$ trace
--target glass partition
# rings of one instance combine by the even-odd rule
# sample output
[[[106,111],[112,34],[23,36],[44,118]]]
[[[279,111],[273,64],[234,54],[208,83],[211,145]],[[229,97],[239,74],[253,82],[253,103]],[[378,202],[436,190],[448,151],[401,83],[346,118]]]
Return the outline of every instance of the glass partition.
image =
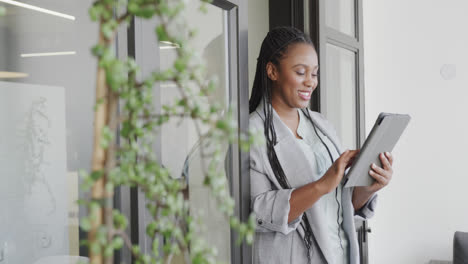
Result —
[[[79,254],[79,217],[84,212],[74,203],[80,195],[78,173],[78,169],[89,169],[91,162],[94,94],[96,62],[90,53],[90,47],[97,42],[97,24],[91,22],[88,16],[88,10],[93,0],[68,1],[54,0],[27,0],[22,2],[9,1],[0,3],[6,10],[6,15],[0,18],[0,128],[2,132],[0,147],[0,221],[0,263],[16,264],[43,263],[75,263]]]

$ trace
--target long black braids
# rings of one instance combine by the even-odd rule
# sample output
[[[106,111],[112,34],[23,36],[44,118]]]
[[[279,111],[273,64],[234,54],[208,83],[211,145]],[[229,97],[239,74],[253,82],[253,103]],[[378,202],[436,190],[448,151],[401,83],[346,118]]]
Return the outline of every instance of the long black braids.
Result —
[[[310,45],[315,48],[310,38],[299,30],[291,27],[277,27],[269,32],[263,41],[261,47],[260,54],[257,60],[257,64],[251,97],[249,101],[249,113],[254,112],[262,99],[265,106],[263,110],[265,115],[264,126],[264,132],[266,140],[268,158],[276,178],[283,189],[291,189],[290,185],[277,157],[274,147],[277,143],[276,134],[273,123],[272,94],[272,82],[268,77],[266,71],[266,66],[269,61],[278,66],[280,60],[285,54],[290,45],[298,43],[305,43]],[[307,249],[307,257],[310,263],[310,252],[314,238],[311,227],[306,214],[304,212],[301,224],[305,232],[304,238],[304,242]]]

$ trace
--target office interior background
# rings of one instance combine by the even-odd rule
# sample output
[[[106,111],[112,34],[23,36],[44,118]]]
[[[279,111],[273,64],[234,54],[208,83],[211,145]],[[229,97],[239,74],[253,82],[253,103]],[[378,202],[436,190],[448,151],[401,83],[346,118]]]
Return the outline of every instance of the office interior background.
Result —
[[[248,94],[251,88],[261,42],[270,28],[281,25],[294,26],[310,34],[319,51],[320,67],[320,85],[313,98],[311,108],[322,113],[335,125],[345,146],[349,148],[359,148],[380,112],[411,114],[412,120],[396,147],[393,179],[389,186],[381,191],[375,217],[359,225],[362,263],[394,264],[429,263],[434,260],[452,261],[454,231],[468,232],[468,178],[465,172],[468,144],[468,37],[465,33],[468,25],[468,2],[463,0],[415,0],[411,1],[393,0],[215,0],[206,14],[197,13],[195,8],[188,8],[187,15],[200,33],[193,44],[206,61],[209,73],[217,75],[220,85],[213,97],[226,106],[234,106],[238,112],[238,122],[245,127],[248,123]],[[49,263],[63,263],[64,259],[75,261],[86,254],[86,249],[79,246],[79,218],[85,211],[73,202],[80,197],[78,170],[90,168],[96,60],[90,55],[90,47],[97,42],[97,25],[91,22],[87,14],[92,0],[25,0],[29,8],[7,1],[0,0],[0,5],[6,8],[7,14],[0,18],[0,206],[0,264]],[[204,235],[218,246],[220,260],[232,263],[250,263],[251,249],[248,245],[237,247],[233,241],[228,224],[215,210],[202,186],[200,168],[186,166],[186,159],[198,159],[191,153],[198,140],[190,123],[170,123],[158,136],[155,151],[174,174],[189,178],[191,203],[194,210],[202,208],[209,217],[201,218],[215,230]],[[141,64],[143,76],[155,67],[165,69],[174,57],[174,47],[156,41],[153,28],[158,22],[137,20],[128,28],[120,29],[115,50],[119,57],[132,56]],[[120,189],[114,205],[133,217],[129,232],[138,244],[147,245],[144,235],[145,214],[142,196],[130,189]],[[242,158],[230,157],[235,168],[226,175],[238,188],[232,191],[239,205],[238,215],[248,214],[248,170],[243,162],[246,154],[238,154]],[[156,107],[175,97],[169,82],[155,87]],[[129,252],[121,251],[115,261],[131,261]],[[30,6],[58,12],[62,15],[39,12]],[[197,1],[192,0],[189,7],[197,6]]]

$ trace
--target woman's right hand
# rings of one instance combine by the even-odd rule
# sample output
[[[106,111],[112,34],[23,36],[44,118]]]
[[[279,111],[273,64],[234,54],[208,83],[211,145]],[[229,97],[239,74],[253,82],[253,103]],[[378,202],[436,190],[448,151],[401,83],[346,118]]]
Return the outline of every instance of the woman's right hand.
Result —
[[[343,152],[340,157],[336,160],[323,176],[317,182],[321,191],[325,194],[330,192],[334,190],[338,185],[341,181],[344,175],[344,171],[352,164],[355,158],[359,152],[359,150],[348,150]]]

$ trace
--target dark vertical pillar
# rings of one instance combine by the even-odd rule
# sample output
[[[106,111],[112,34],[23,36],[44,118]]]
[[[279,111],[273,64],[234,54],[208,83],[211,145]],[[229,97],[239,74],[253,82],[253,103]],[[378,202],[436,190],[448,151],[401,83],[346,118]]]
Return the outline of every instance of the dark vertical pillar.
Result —
[[[270,0],[269,3],[269,23],[270,29],[280,26],[291,26],[293,25],[292,16],[292,4],[291,4],[293,0]]]
[[[317,54],[320,54],[319,30],[320,13],[319,12],[319,0],[309,0],[309,8],[308,12],[309,16],[309,33],[310,37],[316,48]],[[310,108],[314,111],[320,112],[320,83],[316,90],[313,92],[310,104]],[[325,78],[325,74],[324,76],[319,75],[319,78]]]

